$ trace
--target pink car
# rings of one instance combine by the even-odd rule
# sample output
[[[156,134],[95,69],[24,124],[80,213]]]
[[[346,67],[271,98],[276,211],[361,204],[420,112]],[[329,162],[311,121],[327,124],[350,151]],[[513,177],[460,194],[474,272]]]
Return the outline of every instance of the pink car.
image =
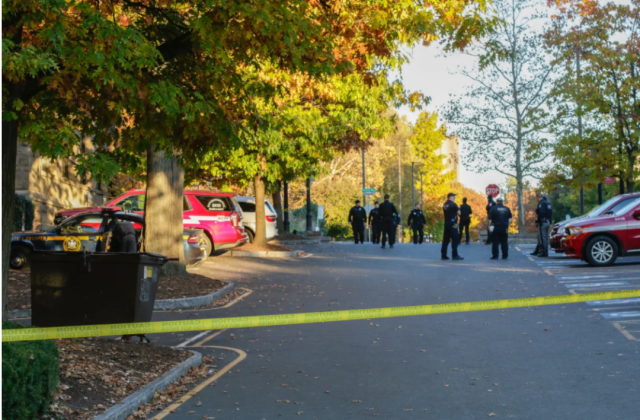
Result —
[[[248,238],[242,222],[243,214],[240,206],[232,194],[212,192],[201,190],[184,190],[183,221],[185,228],[191,228],[202,229],[205,234],[205,245],[207,257],[214,250],[234,248],[247,242]],[[107,203],[102,207],[120,207],[124,210],[143,214],[146,200],[145,190],[132,189]],[[67,218],[79,213],[96,210],[93,208],[77,208],[58,212],[55,216],[54,223],[57,225]]]

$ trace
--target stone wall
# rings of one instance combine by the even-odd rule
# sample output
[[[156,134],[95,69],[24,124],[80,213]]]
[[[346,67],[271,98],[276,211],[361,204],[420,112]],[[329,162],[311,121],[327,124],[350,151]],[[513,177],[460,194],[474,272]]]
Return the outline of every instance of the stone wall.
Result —
[[[19,143],[18,147],[16,171],[16,194],[30,197],[33,202],[35,209],[34,227],[43,224],[52,225],[55,213],[61,210],[77,207],[100,206],[104,204],[105,188],[76,172],[72,161],[68,159],[61,159],[51,160],[34,154],[26,143]],[[93,152],[93,146],[88,138],[84,140],[84,152]]]

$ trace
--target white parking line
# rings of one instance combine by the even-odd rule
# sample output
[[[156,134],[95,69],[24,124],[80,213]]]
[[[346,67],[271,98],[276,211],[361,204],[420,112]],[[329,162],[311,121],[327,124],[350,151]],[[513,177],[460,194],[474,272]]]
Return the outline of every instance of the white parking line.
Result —
[[[179,344],[175,347],[184,347],[202,337],[211,332],[213,330],[207,330]]]
[[[631,318],[636,317],[640,317],[640,311],[630,311],[628,312],[603,313],[601,314],[604,318],[609,319]]]
[[[626,299],[621,299],[603,300],[591,301],[585,302],[589,305],[595,306],[604,305],[630,304],[631,303],[640,303],[640,298],[630,298]]]
[[[625,281],[615,281],[613,282],[609,282],[587,283],[581,283],[565,284],[566,287],[571,289],[580,288],[603,287],[629,285],[629,283]]]
[[[585,275],[583,276],[568,276],[558,277],[559,280],[581,280],[597,278],[610,278],[614,276],[608,275]]]

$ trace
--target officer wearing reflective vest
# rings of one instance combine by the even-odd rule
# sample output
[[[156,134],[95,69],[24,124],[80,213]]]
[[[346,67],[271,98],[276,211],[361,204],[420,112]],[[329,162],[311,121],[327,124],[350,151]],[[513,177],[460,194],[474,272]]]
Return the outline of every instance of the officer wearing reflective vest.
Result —
[[[408,225],[411,226],[413,233],[413,244],[422,244],[424,239],[424,226],[426,223],[426,219],[420,207],[420,204],[415,204],[415,208],[410,212],[408,220]]]
[[[489,228],[492,235],[493,244],[492,245],[492,255],[491,259],[498,259],[499,253],[499,245],[500,245],[503,259],[508,259],[508,229],[512,219],[512,214],[510,209],[503,205],[503,198],[497,198],[497,204],[491,208],[489,215]]]
[[[539,192],[535,195],[538,201],[538,205],[536,209],[536,225],[538,229],[538,246],[532,255],[536,255],[540,257],[548,257],[549,239],[549,230],[552,218],[552,209],[551,205],[543,195],[543,194]]]

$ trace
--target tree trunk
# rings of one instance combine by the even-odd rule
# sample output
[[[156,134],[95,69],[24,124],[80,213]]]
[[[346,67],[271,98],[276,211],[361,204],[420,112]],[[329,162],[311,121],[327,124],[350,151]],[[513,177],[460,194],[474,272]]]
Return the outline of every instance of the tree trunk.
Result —
[[[165,151],[158,151],[152,144],[147,153],[147,187],[145,207],[145,228],[144,243],[145,251],[161,254],[171,258],[178,258],[178,262],[166,264],[163,270],[167,275],[186,275],[183,238],[183,205],[184,171],[179,165],[176,155],[168,157]]]
[[[14,205],[15,201],[15,182],[17,151],[18,137],[18,120],[7,121],[3,120],[2,125],[2,235],[2,321],[7,322],[8,288],[8,283],[9,265],[11,242],[11,234],[13,230]]]
[[[634,192],[635,185],[634,174],[634,170],[636,166],[636,157],[632,152],[628,154],[629,170],[629,176],[627,179],[627,192],[630,193]]]
[[[518,233],[522,234],[526,233],[525,212],[524,207],[524,202],[523,198],[524,188],[522,178],[520,175],[517,180],[517,190],[518,222],[517,224],[518,228]]]
[[[254,182],[256,210],[256,230],[253,244],[260,246],[267,246],[266,231],[265,197],[265,188],[264,181],[262,177],[262,173],[259,173],[254,176]]]
[[[276,190],[272,193],[273,205],[275,210],[277,214],[276,223],[277,229],[279,234],[283,234],[284,230],[283,210],[281,196],[281,181],[276,182]]]

